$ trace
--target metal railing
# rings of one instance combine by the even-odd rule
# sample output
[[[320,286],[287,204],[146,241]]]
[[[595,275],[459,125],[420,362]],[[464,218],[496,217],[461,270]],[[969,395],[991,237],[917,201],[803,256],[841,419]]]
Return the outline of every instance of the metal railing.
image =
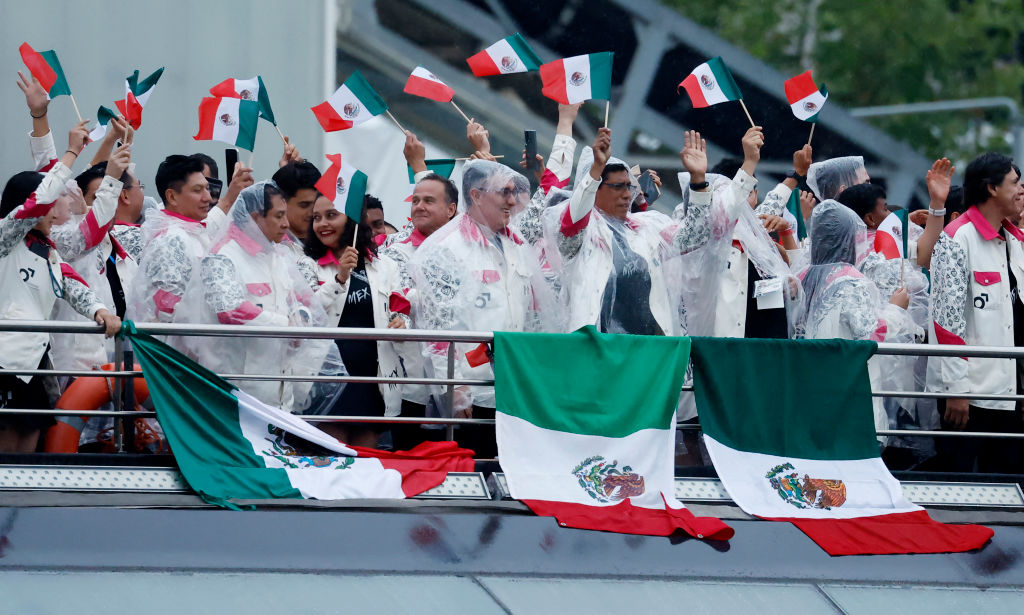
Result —
[[[360,328],[270,327],[227,325],[193,325],[162,323],[135,323],[138,332],[156,335],[272,338],[293,339],[350,339],[415,342],[491,343],[494,338],[492,332]],[[131,445],[134,430],[128,428],[128,423],[136,418],[154,418],[155,412],[130,410],[135,407],[133,379],[144,376],[142,372],[124,369],[125,364],[134,365],[132,354],[119,336],[115,341],[115,358],[113,371],[14,369],[0,369],[0,374],[111,378],[113,382],[111,401],[115,410],[75,409],[32,409],[0,408],[0,415],[34,415],[99,417],[110,416],[122,419],[115,422],[115,446],[119,452]],[[449,351],[446,378],[409,378],[338,376],[294,376],[271,374],[219,374],[226,379],[240,381],[286,381],[445,385],[447,407],[451,408],[456,386],[493,386],[493,380],[455,378],[455,355]],[[947,345],[879,343],[877,354],[903,356],[969,357],[1024,359],[1024,348]],[[296,415],[310,422],[446,425],[448,439],[452,439],[457,425],[494,425],[495,419],[404,417]],[[103,334],[102,325],[84,322],[55,321],[0,320],[0,331]],[[913,437],[956,437],[1024,439],[1024,433],[1007,433],[909,430],[877,430],[877,435]],[[872,391],[872,396],[935,399],[963,398],[965,394],[894,390],[890,391]],[[1024,394],[969,394],[972,400],[1024,401]],[[679,430],[700,430],[699,424],[677,424]],[[693,386],[684,386],[682,390],[692,392]]]

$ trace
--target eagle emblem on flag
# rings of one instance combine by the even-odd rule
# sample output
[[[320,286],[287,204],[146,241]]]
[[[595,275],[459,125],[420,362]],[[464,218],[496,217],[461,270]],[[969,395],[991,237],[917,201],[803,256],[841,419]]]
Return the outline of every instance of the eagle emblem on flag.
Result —
[[[342,110],[345,117],[350,119],[356,117],[361,112],[361,107],[358,103],[354,102],[350,102],[345,104]]]
[[[510,72],[516,69],[518,62],[517,58],[510,56],[503,56],[501,59],[501,65],[500,67],[503,72]]]
[[[229,113],[226,113],[221,115],[219,119],[221,123],[227,126],[232,126],[237,124],[237,120]]]
[[[262,455],[275,459],[284,466],[292,469],[309,468],[318,468],[344,470],[351,466],[354,462],[354,458],[345,456],[338,456],[314,444],[305,441],[297,442],[291,442],[287,440],[288,432],[269,423],[264,441],[269,444],[269,448],[261,451]]]
[[[715,83],[713,79],[706,75],[701,75],[700,80],[702,87],[707,90],[711,90],[715,87]]]
[[[817,111],[818,107],[815,102],[810,101],[806,101],[803,106],[804,110],[808,112],[812,112]]]
[[[255,95],[251,90],[247,89],[243,89],[239,94],[241,99],[244,100],[252,101],[256,99]]]
[[[627,498],[641,495],[645,492],[644,477],[632,471],[631,466],[625,465],[620,469],[618,459],[609,463],[603,456],[593,456],[586,459],[576,466],[572,472],[577,478],[580,485],[590,497],[602,503],[617,503]]]
[[[346,184],[345,179],[339,176],[337,179],[336,184],[337,193],[340,194],[344,193],[346,189]]]
[[[821,509],[828,510],[842,506],[846,501],[847,496],[845,483],[841,480],[811,478],[805,474],[801,480],[793,465],[789,462],[775,466],[765,476],[772,488],[776,490],[780,498],[799,509]]]
[[[579,71],[575,71],[569,78],[570,83],[574,86],[580,86],[585,83],[587,78],[586,75]]]

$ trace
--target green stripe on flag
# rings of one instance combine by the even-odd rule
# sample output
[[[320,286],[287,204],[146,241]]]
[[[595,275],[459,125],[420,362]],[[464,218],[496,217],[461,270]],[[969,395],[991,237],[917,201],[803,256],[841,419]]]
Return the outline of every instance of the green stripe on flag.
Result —
[[[867,459],[879,456],[874,424],[871,391],[867,363],[878,347],[874,342],[841,340],[779,340],[694,337],[692,352],[694,384],[698,413],[703,431],[722,444],[738,450],[779,456],[827,460]]]
[[[540,59],[530,47],[519,33],[515,33],[505,39],[516,53],[518,57],[522,60],[528,71],[538,71],[541,64]]]
[[[367,182],[367,175],[360,171],[356,171],[352,176],[348,189],[345,206],[345,214],[350,219],[362,222],[363,218],[363,211]]]
[[[720,57],[715,57],[707,61],[709,66],[715,76],[716,81],[723,94],[730,100],[738,100],[742,98],[742,94],[731,73],[731,72]]]
[[[161,67],[146,78],[140,82],[139,79],[139,70],[135,70],[133,74],[127,78],[128,85],[131,91],[137,98],[151,89],[158,81],[162,75],[165,67]]]
[[[599,53],[589,54],[591,86],[591,99],[610,100],[613,60],[613,52],[603,52]]]
[[[903,207],[895,212],[896,216],[900,219],[901,223],[902,253],[904,259],[909,258],[908,246],[909,224],[909,210]]]
[[[192,489],[216,503],[225,498],[301,497],[301,493],[292,486],[285,472],[269,471],[253,451],[251,443],[243,436],[239,422],[238,400],[233,393],[234,387],[214,373],[149,335],[137,332],[133,321],[124,321],[122,333],[130,342],[144,373],[147,386],[162,428],[174,453],[175,460]]]
[[[829,93],[827,88],[824,82],[819,88],[819,92],[823,97],[827,99]],[[818,112],[804,121],[815,123],[817,122],[821,111],[820,107]]]
[[[257,76],[259,88],[258,100],[260,117],[262,117],[276,126],[276,122],[273,113],[269,99],[269,94],[261,76]]]
[[[793,214],[797,221],[797,233],[798,241],[801,241],[807,237],[807,231],[805,222],[800,201],[800,193],[799,188],[794,188],[791,192],[789,200],[786,207]]]
[[[455,166],[455,159],[429,159],[425,161],[428,171],[435,173],[447,179],[450,178]],[[410,184],[415,182],[415,173],[411,167],[407,165],[409,180]]]
[[[253,101],[239,100],[239,128],[238,135],[235,142],[236,146],[250,151],[254,150],[255,139],[258,126],[259,110],[259,103]]]
[[[690,350],[690,338],[602,334],[591,325],[570,334],[551,334],[495,332],[495,382],[496,410],[520,418],[542,428],[584,435],[623,437],[644,429],[672,429],[671,418],[677,406]]]
[[[99,106],[97,113],[97,121],[99,125],[107,125],[112,118],[116,117],[116,113],[110,109],[104,106]]]
[[[384,101],[370,85],[357,69],[351,75],[343,84],[355,95],[371,114],[378,115],[386,111],[388,107]]]
[[[56,80],[54,84],[50,89],[48,93],[51,99],[60,95],[70,95],[71,93],[69,86],[62,68],[54,50],[50,50],[40,52],[41,56],[56,74]]]

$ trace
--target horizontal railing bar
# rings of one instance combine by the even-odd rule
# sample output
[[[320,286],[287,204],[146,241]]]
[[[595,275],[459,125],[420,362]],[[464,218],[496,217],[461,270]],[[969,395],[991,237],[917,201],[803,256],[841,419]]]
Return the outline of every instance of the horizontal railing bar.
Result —
[[[931,399],[962,399],[981,400],[1004,401],[1019,401],[1024,400],[1024,395],[1014,394],[992,394],[970,393],[949,393],[927,392],[909,391],[905,392],[901,391],[873,391],[871,396],[878,397],[901,397]]]

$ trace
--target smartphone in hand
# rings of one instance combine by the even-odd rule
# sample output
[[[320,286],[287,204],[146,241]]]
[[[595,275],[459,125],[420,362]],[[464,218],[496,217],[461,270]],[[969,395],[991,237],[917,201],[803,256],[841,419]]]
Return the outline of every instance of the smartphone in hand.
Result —
[[[536,159],[537,153],[537,136],[535,130],[524,130],[524,147],[526,154],[526,170],[530,172],[535,172],[538,168],[538,164]]]
[[[660,196],[660,190],[653,180],[649,170],[642,172],[638,179],[638,182],[648,206],[654,203]]]

